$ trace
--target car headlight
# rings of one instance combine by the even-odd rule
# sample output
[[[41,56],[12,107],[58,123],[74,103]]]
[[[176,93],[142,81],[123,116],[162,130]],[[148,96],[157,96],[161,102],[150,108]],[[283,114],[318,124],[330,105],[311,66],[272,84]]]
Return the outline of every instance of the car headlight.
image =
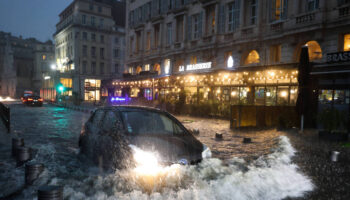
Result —
[[[212,156],[211,150],[204,144],[203,144],[202,159],[211,158]]]

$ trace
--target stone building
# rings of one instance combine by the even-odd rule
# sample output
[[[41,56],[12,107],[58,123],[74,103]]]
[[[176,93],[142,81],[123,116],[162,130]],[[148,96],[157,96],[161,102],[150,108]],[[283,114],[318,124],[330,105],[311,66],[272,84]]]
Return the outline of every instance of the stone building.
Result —
[[[128,95],[135,97],[140,95],[150,99],[158,97],[170,99],[177,98],[180,91],[185,90],[187,94],[186,102],[193,102],[214,101],[232,104],[275,105],[295,105],[298,91],[297,69],[301,47],[307,45],[309,49],[309,57],[312,63],[325,63],[327,52],[334,52],[342,50],[348,50],[347,42],[350,32],[350,15],[349,10],[350,2],[346,0],[331,1],[323,0],[299,0],[293,1],[281,0],[140,0],[127,2],[126,43],[126,61],[124,79],[114,79],[107,87],[114,88],[113,96],[122,95],[127,90]]]
[[[109,1],[78,0],[74,0],[60,15],[60,21],[56,26],[57,30],[54,35],[55,45],[56,68],[54,85],[61,84],[66,88],[62,94],[66,96],[77,96],[80,100],[91,101],[96,101],[100,100],[100,92],[101,80],[113,77],[119,77],[124,67],[124,36],[125,32],[123,23],[116,23],[114,16],[120,16],[114,13],[120,9],[121,13],[125,12],[125,3],[118,1]]]
[[[47,65],[54,62],[53,58],[53,45],[51,41],[44,43],[33,38],[25,39],[13,36],[10,33],[0,32],[0,60],[1,82],[1,95],[16,98],[20,98],[25,90],[29,90],[39,94],[41,84],[44,79],[43,73],[46,71]]]

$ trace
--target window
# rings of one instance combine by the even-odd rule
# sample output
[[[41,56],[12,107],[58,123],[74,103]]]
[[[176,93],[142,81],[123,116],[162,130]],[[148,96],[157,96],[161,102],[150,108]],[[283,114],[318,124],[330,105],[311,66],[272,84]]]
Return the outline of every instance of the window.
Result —
[[[190,64],[197,64],[197,57],[195,56],[191,56],[190,60]]]
[[[104,43],[104,35],[101,35],[100,38],[100,42],[103,43]]]
[[[250,24],[252,25],[256,24],[257,14],[257,0],[251,0],[250,3]]]
[[[136,33],[136,38],[135,51],[136,53],[140,50],[141,46],[140,47],[141,39],[141,32],[139,31],[137,32]]]
[[[271,63],[276,63],[280,62],[281,58],[281,45],[274,45],[270,47],[270,59]]]
[[[213,5],[206,7],[206,22],[205,29],[206,35],[210,35],[214,33],[215,31],[215,25],[216,21],[215,16],[215,6]]]
[[[338,6],[347,5],[345,4],[350,4],[350,0],[338,0]]]
[[[309,57],[310,61],[322,59],[322,50],[320,46],[317,41],[310,41],[305,44],[308,48]]]
[[[132,55],[133,51],[133,42],[134,38],[132,37],[130,37],[129,44],[130,42],[129,47],[129,55]]]
[[[271,20],[273,21],[282,20],[280,19],[285,19],[287,15],[287,0],[272,0],[272,6],[271,15],[272,13]]]
[[[116,44],[119,44],[119,38],[117,36],[114,40],[115,45]]]
[[[94,57],[96,56],[96,47],[91,47],[91,56]]]
[[[46,60],[46,55],[44,53],[42,56],[42,60]]]
[[[184,19],[183,16],[181,16],[177,18],[176,23],[177,23],[176,28],[176,42],[182,42],[183,40],[184,23]]]
[[[159,24],[158,24],[154,26],[154,47],[157,48],[159,44],[159,40],[160,30],[159,26],[160,28]]]
[[[139,111],[135,110],[137,111],[122,112],[121,116],[122,116],[124,124],[128,133],[135,135],[142,134],[159,134],[164,135],[183,134],[183,130],[176,124],[176,122],[171,119],[167,116],[163,114],[154,112]]]
[[[142,67],[141,66],[137,66],[136,69],[136,74],[140,74],[141,70],[142,72]]]
[[[319,6],[319,1],[317,0],[307,0],[307,11],[310,11],[308,12],[316,10]]]
[[[85,40],[86,42],[87,38],[87,32],[83,32],[83,40]]]
[[[92,11],[94,7],[93,4],[90,4],[89,7],[90,11]]]
[[[116,114],[112,111],[108,111],[105,115],[102,125],[102,130],[106,132],[109,132],[113,130],[113,128],[115,128],[117,120],[117,118]]]
[[[171,45],[172,43],[172,23],[168,23],[167,26],[167,45]]]
[[[252,50],[247,56],[244,63],[245,65],[254,64],[260,63],[260,57],[257,51],[256,50]]]
[[[101,13],[102,11],[102,7],[100,6],[98,6],[98,12]]]
[[[146,64],[145,67],[145,71],[150,71],[150,64]]]
[[[193,18],[193,31],[194,29],[193,33],[193,37],[194,39],[198,39],[199,37],[199,27],[200,29],[199,25],[200,21],[199,19],[200,15],[198,14],[192,16]]]
[[[150,32],[147,32],[146,39],[146,50],[150,50],[151,48],[151,36]]]
[[[104,48],[100,48],[100,58],[102,58],[103,60],[104,56]]]
[[[87,70],[87,61],[83,61],[82,66],[82,73],[85,74],[86,74]]]
[[[85,25],[86,23],[86,15],[82,15],[82,24]]]
[[[103,75],[105,70],[103,69],[105,68],[104,63],[100,63],[100,74]]]
[[[119,57],[119,53],[118,49],[115,49],[113,50],[114,58],[118,58]]]
[[[95,17],[93,16],[91,16],[91,26],[95,26]]]
[[[100,22],[99,27],[102,28],[103,28],[104,24],[104,19],[100,19]]]
[[[344,51],[350,51],[350,34],[345,34],[344,37]]]
[[[165,74],[169,74],[170,70],[170,66],[171,64],[170,59],[165,59],[164,64],[164,70]]]
[[[115,73],[119,73],[119,64],[117,63],[114,65],[115,69]]]
[[[154,72],[158,72],[158,76],[159,74],[160,76],[161,72],[160,64],[156,63],[155,65],[154,63],[153,70]]]
[[[94,76],[96,73],[96,62],[92,62],[91,65],[91,72]]]
[[[128,73],[133,74],[133,67],[129,67],[128,69]]]
[[[96,41],[96,36],[93,32],[91,35],[91,39],[92,41]]]
[[[86,57],[87,55],[87,46],[85,45],[83,45],[83,56]]]
[[[228,30],[232,32],[233,31],[237,29],[239,25],[240,9],[239,4],[239,0],[235,0],[234,2],[229,4],[228,9]]]

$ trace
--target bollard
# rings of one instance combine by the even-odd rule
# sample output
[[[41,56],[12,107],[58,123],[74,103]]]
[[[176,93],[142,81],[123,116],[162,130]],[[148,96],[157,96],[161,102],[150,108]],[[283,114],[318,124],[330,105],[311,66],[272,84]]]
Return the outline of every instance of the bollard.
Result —
[[[252,142],[251,138],[244,138],[243,141],[243,143],[251,143]]]
[[[44,185],[46,186],[41,186],[38,190],[38,200],[63,200],[63,188],[60,186],[50,186]]]
[[[20,147],[16,149],[16,156],[17,166],[21,166],[22,165],[29,160],[31,160],[32,159],[31,154],[31,148],[27,147]]]
[[[331,157],[331,161],[333,162],[337,162],[338,160],[338,156],[340,153],[341,152],[333,151],[332,150]]]
[[[223,139],[223,137],[222,133],[215,133],[215,138],[218,139]]]
[[[23,147],[24,145],[24,139],[22,138],[12,138],[12,156],[15,157],[16,157],[16,149],[20,147]]]
[[[39,176],[43,171],[44,169],[44,165],[40,163],[30,163],[25,165],[25,183],[28,185],[32,185],[33,183]]]

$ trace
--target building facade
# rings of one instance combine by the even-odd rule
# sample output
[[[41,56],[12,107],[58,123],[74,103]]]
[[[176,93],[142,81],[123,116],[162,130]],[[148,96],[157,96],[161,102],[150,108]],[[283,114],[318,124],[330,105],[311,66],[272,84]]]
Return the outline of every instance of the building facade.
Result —
[[[120,23],[116,23],[113,17],[114,9],[122,8],[123,2],[105,1],[79,0],[74,0],[60,15],[60,21],[56,26],[57,30],[54,35],[55,43],[55,47],[56,69],[54,73],[55,79],[54,85],[62,84],[65,88],[65,91],[60,92],[61,95],[72,96],[85,101],[99,101],[101,94],[100,90],[101,80],[113,77],[119,77],[124,67],[124,36],[125,32],[124,27]]]
[[[142,96],[148,99],[179,99],[179,92],[186,91],[186,103],[217,102],[233,104],[264,105],[268,106],[279,105],[296,105],[298,91],[298,68],[299,58],[302,46],[307,45],[309,50],[309,58],[312,63],[326,63],[326,53],[343,50],[348,51],[347,39],[350,32],[349,19],[349,10],[350,2],[345,0],[332,1],[320,0],[299,0],[295,1],[281,0],[142,0],[127,2],[126,45],[126,65],[124,79],[115,79],[105,87],[113,88],[111,96],[127,95],[133,97]]]
[[[51,41],[48,41],[44,43],[33,38],[25,39],[13,36],[10,33],[0,32],[0,59],[1,81],[1,95],[5,96],[9,96],[14,98],[18,98],[22,96],[24,91],[27,90],[33,91],[34,93],[39,94],[42,83],[44,79],[44,74],[47,70],[48,66],[54,62],[53,45]]]

